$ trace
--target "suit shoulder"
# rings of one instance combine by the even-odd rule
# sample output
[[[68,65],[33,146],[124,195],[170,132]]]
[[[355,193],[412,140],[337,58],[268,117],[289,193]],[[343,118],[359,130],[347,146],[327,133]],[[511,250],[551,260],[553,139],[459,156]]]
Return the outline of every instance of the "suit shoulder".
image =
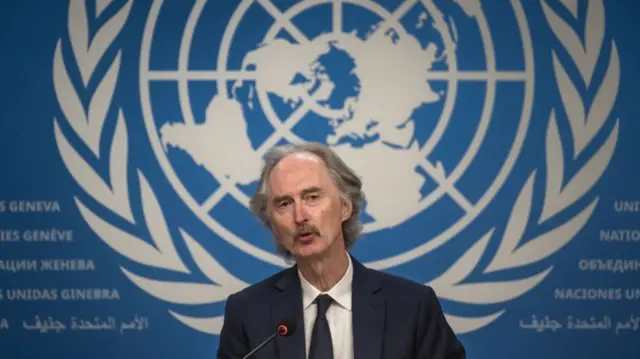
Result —
[[[292,268],[288,268],[277,272],[270,276],[260,281],[246,287],[233,294],[230,298],[233,297],[233,299],[240,301],[254,300],[257,298],[262,298],[270,292],[276,283],[282,279],[287,273]]]
[[[372,270],[378,278],[383,287],[391,291],[396,295],[415,297],[414,296],[425,298],[435,296],[435,292],[430,286],[422,284],[404,277],[375,270]]]

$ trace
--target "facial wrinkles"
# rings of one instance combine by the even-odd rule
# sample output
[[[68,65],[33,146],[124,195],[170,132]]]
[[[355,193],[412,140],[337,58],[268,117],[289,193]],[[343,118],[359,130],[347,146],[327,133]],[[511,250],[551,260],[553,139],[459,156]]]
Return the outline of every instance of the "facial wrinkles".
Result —
[[[319,239],[328,243],[333,241],[331,237],[339,233],[332,233],[335,231],[339,232],[339,228],[332,228],[340,225],[333,222],[340,222],[342,218],[340,200],[335,198],[337,190],[331,179],[323,162],[313,154],[299,153],[285,158],[273,169],[268,188],[269,206],[269,213],[277,235],[284,241],[295,247],[297,238],[304,234],[313,233]],[[315,201],[305,199],[303,191],[315,186],[320,189],[322,198]],[[277,209],[274,199],[283,196],[288,197],[289,202],[288,206],[282,209]],[[300,210],[304,213],[295,213]]]

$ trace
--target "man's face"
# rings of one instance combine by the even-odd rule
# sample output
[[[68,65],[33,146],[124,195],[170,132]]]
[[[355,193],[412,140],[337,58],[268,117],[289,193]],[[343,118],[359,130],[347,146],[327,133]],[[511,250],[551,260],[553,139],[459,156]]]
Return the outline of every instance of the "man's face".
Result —
[[[310,153],[296,153],[288,156],[281,160],[274,168],[271,173],[267,188],[267,210],[273,232],[279,242],[283,246],[298,259],[316,256],[344,249],[344,242],[342,232],[342,223],[351,216],[351,204],[341,199],[338,188],[333,182],[326,167],[320,158]]]

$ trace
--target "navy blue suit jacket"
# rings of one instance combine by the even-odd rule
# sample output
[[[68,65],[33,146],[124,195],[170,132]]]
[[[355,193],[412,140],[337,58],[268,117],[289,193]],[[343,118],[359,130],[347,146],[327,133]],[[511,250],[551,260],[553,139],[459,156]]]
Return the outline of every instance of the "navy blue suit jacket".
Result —
[[[353,267],[352,307],[354,353],[355,359],[455,359],[466,358],[465,349],[446,321],[435,293],[430,287],[368,268],[352,258]],[[284,319],[294,321],[296,328],[292,335],[287,337],[278,336],[254,354],[253,358],[305,359],[305,346],[301,287],[297,267],[293,266],[230,296],[227,300],[224,323],[220,337],[218,359],[240,359],[276,331],[277,324]]]

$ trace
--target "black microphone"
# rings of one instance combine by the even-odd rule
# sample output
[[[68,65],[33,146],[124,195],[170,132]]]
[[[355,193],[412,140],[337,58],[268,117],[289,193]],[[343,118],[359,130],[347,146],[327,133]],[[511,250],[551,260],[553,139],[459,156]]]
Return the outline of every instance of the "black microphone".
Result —
[[[269,342],[277,335],[283,336],[289,336],[293,334],[295,330],[295,326],[294,322],[286,320],[282,320],[276,327],[276,331],[260,344],[241,359],[247,359]]]

